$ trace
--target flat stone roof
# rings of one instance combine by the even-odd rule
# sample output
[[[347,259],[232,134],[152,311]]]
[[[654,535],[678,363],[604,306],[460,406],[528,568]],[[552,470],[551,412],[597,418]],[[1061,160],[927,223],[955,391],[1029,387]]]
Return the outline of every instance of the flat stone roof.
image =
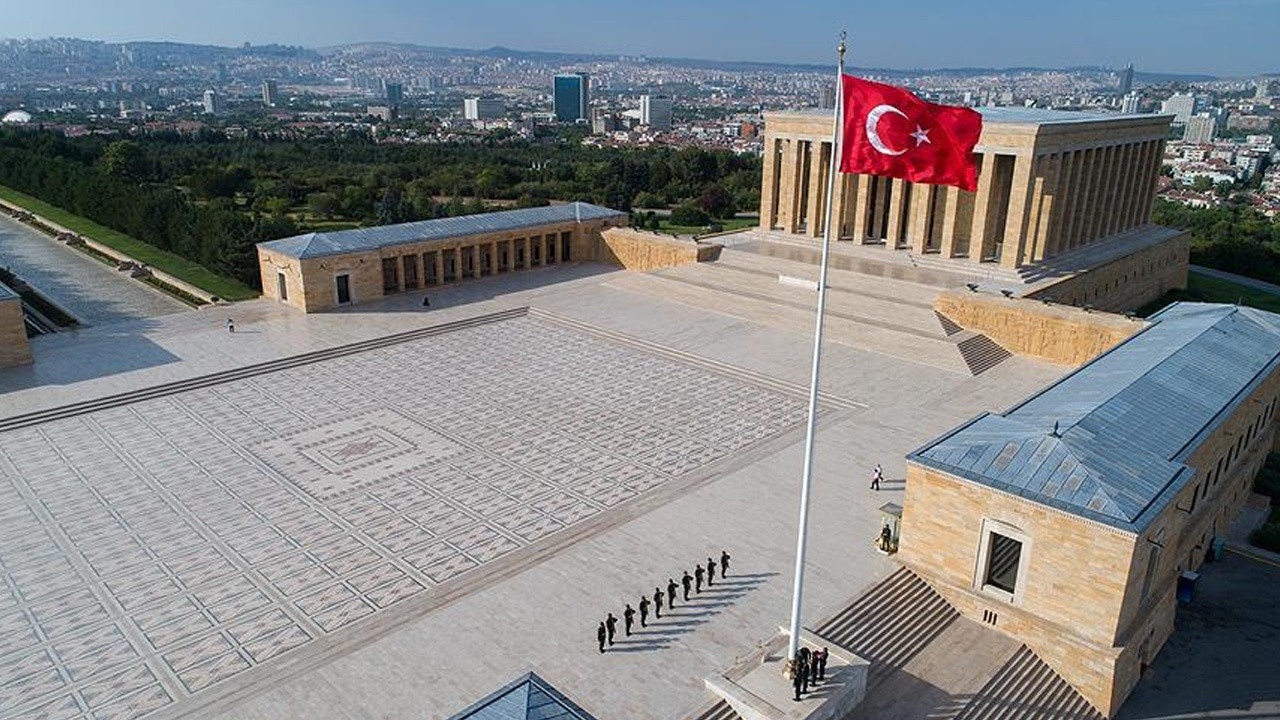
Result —
[[[1004,414],[984,414],[907,456],[910,461],[1122,529],[1140,533],[1193,477],[1195,471],[1183,463],[1193,450],[1280,361],[1280,315],[1243,306],[1180,302],[1150,317],[1151,326]]]
[[[982,115],[984,123],[999,124],[1031,124],[1038,125],[1095,122],[1107,122],[1121,120],[1154,120],[1171,117],[1166,115],[1150,114],[1128,114],[1059,110],[1039,108],[1011,107],[980,107],[972,108]],[[802,109],[767,112],[766,115],[786,115],[820,117],[832,117],[834,110],[810,108]]]
[[[325,233],[311,233],[260,243],[258,247],[300,259],[368,251],[396,245],[505,231],[579,220],[594,220],[625,217],[625,213],[589,203],[575,202],[566,204],[495,212]]]

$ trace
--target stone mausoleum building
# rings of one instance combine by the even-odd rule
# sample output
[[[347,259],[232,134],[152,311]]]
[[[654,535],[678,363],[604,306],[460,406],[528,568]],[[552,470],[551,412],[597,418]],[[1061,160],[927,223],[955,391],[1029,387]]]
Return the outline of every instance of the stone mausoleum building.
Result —
[[[966,617],[992,626],[1026,644],[1103,713],[1113,716],[1172,632],[1180,582],[1186,584],[1250,494],[1251,483],[1275,438],[1274,418],[1280,387],[1280,316],[1245,307],[1177,302],[1155,315],[1147,328],[1004,414],[984,414],[909,454],[899,557]]]
[[[625,213],[586,203],[573,203],[324,233],[311,233],[258,244],[263,295],[307,312],[320,311],[371,300],[404,291],[576,260],[598,259],[601,230],[626,224]]]

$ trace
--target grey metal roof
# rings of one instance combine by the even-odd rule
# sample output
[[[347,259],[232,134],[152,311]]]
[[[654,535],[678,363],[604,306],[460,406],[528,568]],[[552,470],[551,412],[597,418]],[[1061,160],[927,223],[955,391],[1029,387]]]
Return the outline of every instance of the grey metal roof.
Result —
[[[0,283],[0,301],[18,299],[20,296],[12,289],[3,283]]]
[[[395,245],[505,231],[577,220],[595,220],[625,216],[623,212],[587,203],[575,202],[566,204],[495,212],[325,233],[312,233],[259,243],[258,246],[300,259],[374,250]]]
[[[1122,529],[1139,532],[1179,493],[1195,472],[1183,463],[1204,437],[1280,363],[1280,315],[1246,307],[1185,302],[1173,304],[1150,318],[1151,326],[1003,415],[985,414],[907,456],[911,461]]]
[[[595,720],[592,716],[571,701],[535,673],[530,672],[454,716],[449,720]]]

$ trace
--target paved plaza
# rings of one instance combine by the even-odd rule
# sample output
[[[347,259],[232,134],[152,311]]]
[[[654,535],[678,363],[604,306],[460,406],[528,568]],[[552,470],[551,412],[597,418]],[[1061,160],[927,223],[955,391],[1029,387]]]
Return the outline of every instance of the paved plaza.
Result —
[[[599,717],[680,717],[708,699],[700,678],[730,664],[786,621],[809,346],[804,326],[785,329],[683,301],[679,283],[570,266],[432,292],[432,311],[418,311],[419,297],[403,297],[351,312],[304,316],[253,303],[235,308],[239,333],[229,337],[215,317],[195,312],[127,330],[132,349],[162,348],[164,363],[130,362],[121,331],[98,328],[36,344],[37,369],[0,373],[9,402],[2,418],[170,382],[194,383],[145,400],[122,397],[69,417],[18,423],[0,435],[0,717],[444,718],[532,669]],[[879,503],[901,497],[901,458],[922,441],[996,403],[1011,403],[1064,370],[1014,358],[975,378],[844,344],[832,344],[819,438],[807,602],[815,622],[894,567],[872,549]],[[732,577],[602,657],[594,649],[597,621],[722,548],[735,555]],[[301,363],[197,381],[202,376],[452,322],[463,326]],[[42,384],[57,363],[100,351],[99,367]],[[886,465],[885,492],[868,492],[864,475],[874,461]],[[527,307],[487,323],[474,318]]]

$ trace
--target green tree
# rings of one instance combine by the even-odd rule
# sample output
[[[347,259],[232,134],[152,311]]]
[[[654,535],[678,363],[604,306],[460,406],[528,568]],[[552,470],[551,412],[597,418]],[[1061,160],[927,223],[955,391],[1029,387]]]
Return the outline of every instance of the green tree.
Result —
[[[100,166],[106,175],[113,178],[129,182],[142,182],[146,176],[146,158],[141,148],[136,142],[129,140],[113,141],[105,148],[100,161]]]

